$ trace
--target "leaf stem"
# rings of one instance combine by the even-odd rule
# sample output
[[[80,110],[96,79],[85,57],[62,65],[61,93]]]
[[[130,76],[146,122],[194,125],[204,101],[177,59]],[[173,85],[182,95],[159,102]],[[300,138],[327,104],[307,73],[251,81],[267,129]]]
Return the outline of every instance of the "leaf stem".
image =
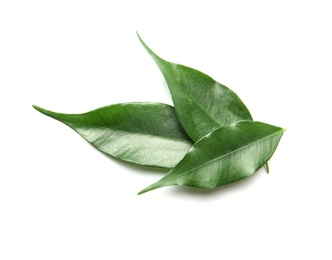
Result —
[[[267,173],[269,174],[270,173],[269,168],[268,162],[266,162],[265,167]]]

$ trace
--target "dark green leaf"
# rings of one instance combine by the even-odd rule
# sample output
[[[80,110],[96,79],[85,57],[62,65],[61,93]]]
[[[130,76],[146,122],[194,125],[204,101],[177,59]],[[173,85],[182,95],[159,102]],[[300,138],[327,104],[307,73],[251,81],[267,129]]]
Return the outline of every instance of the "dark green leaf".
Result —
[[[199,139],[212,131],[224,126],[243,120],[252,120],[250,113],[238,96],[231,90],[225,86],[217,82],[207,75],[197,70],[181,65],[168,62],[156,55],[143,41],[138,34],[138,36],[142,44],[158,65],[166,80],[171,93],[177,115],[183,127],[190,137],[195,141]]]
[[[165,104],[155,103],[126,103],[107,106],[82,114],[62,114],[49,111],[36,106],[34,108],[46,115],[58,120],[72,128],[85,139],[98,149],[107,154],[120,159],[143,165],[170,168],[174,167],[184,156],[192,145],[192,141],[188,137],[179,123],[173,107]]]
[[[160,180],[154,184],[142,190],[139,194],[155,189],[166,186],[176,185],[197,187],[204,188],[214,188],[240,180],[251,175],[264,165],[273,154],[277,146],[284,131],[282,128],[277,127],[259,122],[247,121],[242,121],[229,126],[222,127],[207,135],[197,142],[192,147],[179,164]]]

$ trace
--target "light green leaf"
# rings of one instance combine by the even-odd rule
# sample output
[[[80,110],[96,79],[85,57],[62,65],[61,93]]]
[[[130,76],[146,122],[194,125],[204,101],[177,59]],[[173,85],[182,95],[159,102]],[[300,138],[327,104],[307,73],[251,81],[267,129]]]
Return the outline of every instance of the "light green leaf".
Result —
[[[139,194],[141,194],[161,187],[174,185],[198,187],[211,189],[231,183],[240,180],[253,174],[268,161],[273,154],[277,146],[284,131],[284,129],[263,123],[250,121],[242,121],[229,126],[222,127],[204,137],[193,145],[193,146],[177,166],[176,166],[166,175],[161,180],[142,190]]]
[[[139,39],[144,47],[154,60],[163,74],[170,90],[178,118],[188,135],[195,141],[196,141],[212,131],[218,129],[219,127],[229,125],[236,122],[244,120],[252,120],[250,113],[244,104],[234,92],[225,86],[217,82],[209,76],[197,70],[178,64],[168,62],[156,55],[143,41],[138,34]]]
[[[193,144],[179,123],[173,107],[165,104],[155,103],[125,103],[107,106],[82,114],[64,114],[52,112],[36,106],[33,108],[46,115],[60,121],[73,129],[85,139],[98,149],[107,154],[123,160],[143,165],[170,168],[174,167],[184,156]]]

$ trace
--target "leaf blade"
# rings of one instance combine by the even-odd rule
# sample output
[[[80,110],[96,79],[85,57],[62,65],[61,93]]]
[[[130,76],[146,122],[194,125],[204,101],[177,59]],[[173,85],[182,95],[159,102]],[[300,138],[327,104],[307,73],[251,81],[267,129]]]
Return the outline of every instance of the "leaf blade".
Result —
[[[53,112],[36,106],[32,106],[40,112],[65,124],[74,130],[86,140],[98,149],[106,154],[116,158],[142,165],[166,168],[172,168],[180,161],[192,145],[192,142],[181,126],[178,121],[173,107],[165,104],[157,103],[134,103],[129,103],[117,104],[104,107],[82,114],[65,114]]]
[[[232,125],[220,128],[204,137],[193,145],[184,158],[170,172],[157,182],[140,191],[139,195],[149,191],[166,186],[178,185],[212,189],[218,187],[240,180],[251,175],[266,163],[271,157],[276,149],[284,130],[284,129],[259,122],[249,121],[242,121]]]
[[[145,43],[137,32],[139,39],[143,46],[159,67],[165,78],[171,93],[177,115],[183,127],[191,138],[196,141],[204,136],[220,127],[244,120],[252,120],[251,114],[237,94],[225,86],[217,82],[209,76],[197,70],[181,65],[166,61],[154,53]]]

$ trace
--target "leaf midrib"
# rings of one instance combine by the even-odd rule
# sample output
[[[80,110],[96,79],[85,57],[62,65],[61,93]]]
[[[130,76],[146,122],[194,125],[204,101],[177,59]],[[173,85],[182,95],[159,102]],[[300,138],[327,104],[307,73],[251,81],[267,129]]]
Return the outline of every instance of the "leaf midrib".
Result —
[[[117,129],[113,129],[102,126],[97,126],[92,124],[84,123],[79,123],[75,121],[71,120],[65,120],[70,123],[74,123],[77,125],[91,127],[102,129],[111,130],[120,132],[125,133],[129,133],[133,135],[146,136],[150,136],[155,138],[164,139],[176,142],[180,142],[186,144],[190,144],[190,142],[187,142],[180,139],[177,139],[166,137],[163,136],[163,137],[155,135],[149,134],[145,134],[137,132],[127,131],[125,131]],[[73,128],[72,126],[69,127]]]
[[[233,151],[218,157],[203,164],[197,167],[183,173],[170,178],[170,179],[167,180],[170,181],[177,178],[189,173],[193,171],[203,167],[218,160],[222,159],[222,158],[230,155],[240,150],[244,149],[248,147],[256,144],[263,141],[280,133],[281,132],[283,132],[282,128],[281,130],[279,130],[275,133],[267,136],[254,142],[247,145],[241,147]]]

